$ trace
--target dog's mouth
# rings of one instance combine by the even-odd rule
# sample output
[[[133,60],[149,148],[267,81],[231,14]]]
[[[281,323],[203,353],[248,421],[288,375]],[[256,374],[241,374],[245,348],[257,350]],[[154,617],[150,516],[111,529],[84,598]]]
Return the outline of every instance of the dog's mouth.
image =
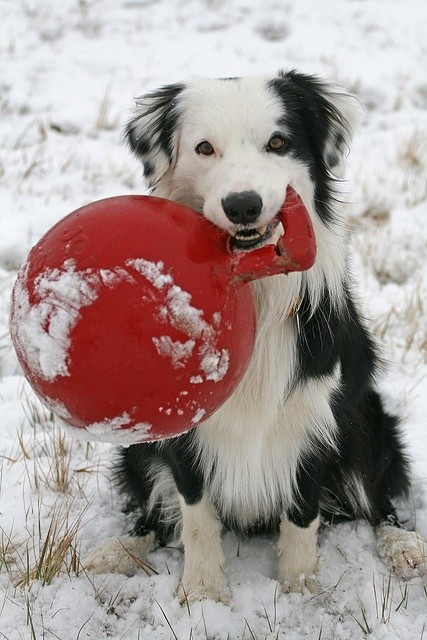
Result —
[[[230,235],[230,246],[233,252],[251,251],[267,244],[274,244],[283,231],[283,227],[278,219],[273,219],[273,221],[266,225],[256,228],[249,228],[245,226],[239,227],[235,229],[229,229],[228,231]],[[279,227],[282,227],[281,233]]]

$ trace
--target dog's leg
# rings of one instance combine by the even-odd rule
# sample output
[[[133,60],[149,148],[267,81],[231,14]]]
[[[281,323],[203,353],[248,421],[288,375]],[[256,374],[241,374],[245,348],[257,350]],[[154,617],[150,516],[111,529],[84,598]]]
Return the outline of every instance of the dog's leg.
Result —
[[[290,521],[285,514],[281,522],[279,538],[277,548],[279,557],[278,578],[283,590],[287,592],[303,592],[306,588],[313,593],[317,588],[316,572],[317,566],[317,532],[319,524],[319,517],[317,517],[305,528],[299,526]]]
[[[181,603],[187,602],[191,603],[202,598],[208,598],[227,604],[229,600],[229,593],[225,576],[226,561],[221,546],[221,524],[213,506],[205,496],[195,504],[188,504],[181,497],[182,521],[182,537],[185,553],[185,560],[183,577],[178,592]]]
[[[282,517],[277,548],[279,558],[278,569],[278,578],[283,590],[287,592],[302,592],[306,589],[314,592],[317,588],[317,581],[315,575],[317,567],[317,533],[320,521],[319,514],[319,503],[321,463],[313,457],[300,466],[297,473],[297,480],[298,494],[295,499],[295,504]]]

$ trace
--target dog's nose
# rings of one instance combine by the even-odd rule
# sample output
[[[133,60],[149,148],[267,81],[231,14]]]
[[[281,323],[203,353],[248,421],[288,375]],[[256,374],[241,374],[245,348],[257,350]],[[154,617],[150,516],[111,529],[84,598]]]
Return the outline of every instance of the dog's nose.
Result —
[[[257,219],[261,212],[263,204],[261,197],[254,191],[245,191],[241,192],[236,192],[228,194],[221,202],[224,211],[228,219],[235,224],[248,224],[252,223]]]

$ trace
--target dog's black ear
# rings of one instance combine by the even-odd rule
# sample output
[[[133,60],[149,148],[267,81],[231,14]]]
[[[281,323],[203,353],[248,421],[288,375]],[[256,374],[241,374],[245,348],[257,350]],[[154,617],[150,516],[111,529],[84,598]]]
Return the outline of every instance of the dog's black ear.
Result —
[[[124,136],[132,151],[142,160],[144,168],[144,177],[149,187],[153,188],[160,178],[164,175],[175,160],[175,156],[179,110],[179,95],[186,86],[182,84],[175,84],[165,86],[157,90],[142,96],[136,100],[136,106],[134,115],[125,128]]]
[[[280,71],[278,78],[272,81],[272,86],[278,91],[286,105],[289,113],[295,116],[299,114],[310,141],[328,171],[334,176],[339,178],[343,176],[345,160],[348,154],[353,132],[362,120],[364,112],[362,106],[355,96],[347,93],[341,86],[326,83],[316,77],[299,73],[295,71]]]

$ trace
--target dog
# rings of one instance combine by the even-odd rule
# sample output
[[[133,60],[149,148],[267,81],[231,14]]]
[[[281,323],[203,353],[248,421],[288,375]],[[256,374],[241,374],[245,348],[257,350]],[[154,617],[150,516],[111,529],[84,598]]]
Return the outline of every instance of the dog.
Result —
[[[184,571],[179,590],[181,601],[193,602],[204,597],[227,603],[231,597],[225,575],[226,561],[221,546],[221,531],[227,527],[240,532],[277,531],[277,577],[285,593],[316,589],[317,534],[321,517],[327,520],[365,518],[375,529],[380,555],[388,567],[405,579],[425,571],[423,543],[415,532],[403,529],[392,501],[409,493],[410,479],[408,458],[402,443],[399,420],[385,410],[375,384],[380,362],[376,344],[356,303],[347,258],[347,231],[340,211],[339,191],[353,130],[360,119],[361,107],[356,98],[316,77],[289,70],[272,77],[205,79],[165,86],[140,98],[123,134],[131,150],[143,163],[145,178],[151,193],[189,206],[229,233],[232,251],[250,251],[272,241],[288,185],[298,193],[310,215],[317,243],[317,260],[309,271],[267,277],[252,283],[257,312],[256,346],[247,371],[231,397],[210,418],[177,438],[135,445],[122,449],[114,467],[117,483],[140,513],[135,527],[128,535],[108,540],[90,553],[83,565],[90,571],[135,573],[134,556],[143,557],[156,541],[163,545],[180,531],[185,553]]]

